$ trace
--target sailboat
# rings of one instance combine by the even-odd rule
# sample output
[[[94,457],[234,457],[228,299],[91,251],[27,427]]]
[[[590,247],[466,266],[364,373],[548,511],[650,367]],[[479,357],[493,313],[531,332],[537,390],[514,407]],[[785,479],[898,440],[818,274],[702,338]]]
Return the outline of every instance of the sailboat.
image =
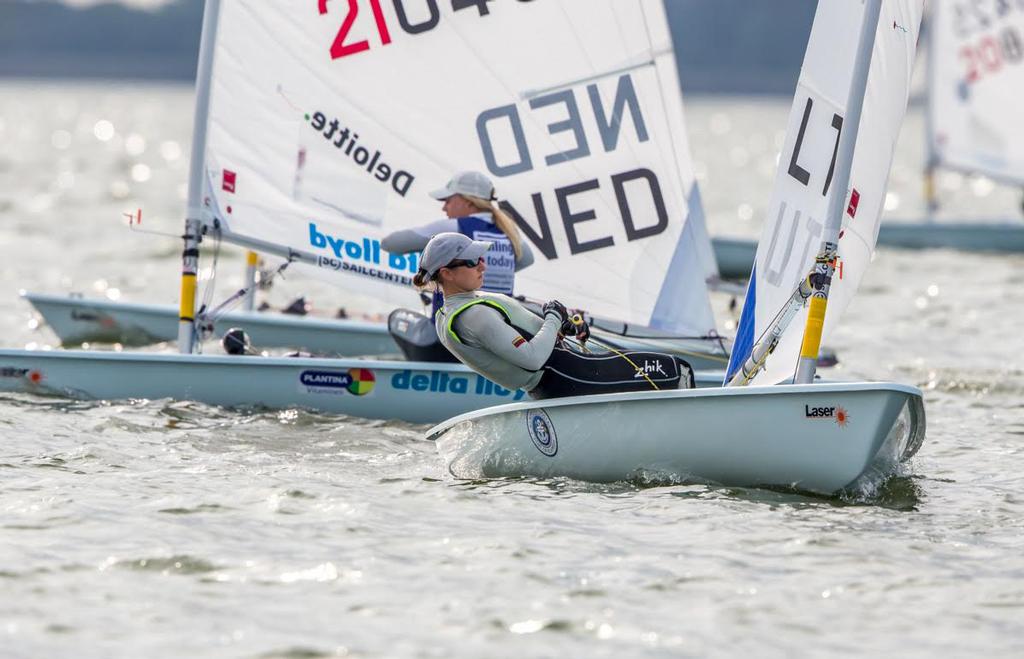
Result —
[[[290,268],[329,278],[344,287],[398,305],[418,305],[410,280],[417,269],[417,255],[389,254],[381,249],[380,238],[393,230],[422,224],[426,192],[443,184],[452,171],[475,167],[495,178],[503,206],[540,253],[536,263],[517,277],[517,292],[540,301],[557,296],[599,318],[613,318],[669,336],[707,337],[719,346],[705,282],[713,266],[698,247],[707,240],[688,146],[671,42],[661,3],[613,0],[547,3],[417,0],[311,3],[299,11],[274,4],[240,0],[206,2],[197,86],[177,340],[181,354],[0,350],[0,389],[108,399],[172,397],[225,405],[298,406],[365,417],[429,421],[524,397],[487,381],[460,365],[357,359],[272,358],[196,354],[196,284],[200,241],[214,239],[286,259]],[[546,49],[521,49],[526,39],[550,44]]]
[[[98,298],[25,292],[21,296],[34,307],[63,345],[72,346],[87,343],[109,343],[132,348],[177,340],[179,309],[169,305],[124,302]],[[366,320],[293,315],[276,311],[258,311],[253,308],[219,314],[213,324],[212,336],[219,337],[231,328],[241,328],[248,334],[255,347],[299,350],[330,357],[397,354],[399,350],[388,331],[387,323]]]
[[[927,160],[925,191],[928,214],[924,219],[906,220],[887,218],[880,227],[877,245],[904,248],[948,248],[966,251],[1016,253],[1024,252],[1024,223],[1020,218],[951,220],[937,217],[940,206],[935,177],[939,170],[959,172],[966,175],[981,175],[1006,186],[1024,187],[1024,130],[1019,117],[1024,116],[1024,11],[1018,3],[983,3],[968,8],[952,2],[931,2],[929,8],[925,37],[928,63],[928,76],[925,95]],[[717,237],[716,249],[723,278],[736,278],[736,270],[753,262],[755,243],[739,238]]]
[[[878,241],[880,245],[910,248],[950,248],[972,251],[1024,253],[1024,222],[1019,219],[1002,221],[951,221],[934,219],[939,207],[934,174],[940,169],[984,176],[999,183],[1019,187],[1024,186],[1024,131],[1020,119],[1024,114],[1024,8],[1019,4],[980,3],[969,10],[947,2],[932,2],[927,34],[929,64],[926,109],[926,124],[928,153],[925,186],[929,215],[924,221],[887,221],[882,225]]]
[[[173,341],[177,338],[178,308],[169,304],[152,304],[86,297],[79,294],[63,295],[26,291],[20,294],[37,312],[62,345],[71,347],[85,343],[119,344],[125,347],[138,347]],[[294,315],[274,309],[255,309],[250,305],[243,309],[220,314],[214,324],[213,335],[218,337],[231,328],[241,328],[251,337],[253,344],[262,348],[280,348],[307,351],[324,356],[395,355],[400,351],[389,332],[387,323],[360,319]],[[753,241],[712,235],[711,244],[718,273],[709,275],[711,279],[733,280],[746,279],[757,247]],[[638,349],[684,347],[692,366],[699,369],[720,369],[728,359],[724,351],[702,347],[701,342],[684,340],[667,341],[656,347],[642,341],[636,344]],[[730,290],[726,283],[715,283],[719,290]]]
[[[374,117],[375,123],[407,138],[392,140],[392,154],[434,146],[454,166],[483,158],[502,195],[514,200],[510,206],[525,235],[544,256],[542,265],[521,274],[521,289],[547,293],[553,281],[590,281],[603,264],[620,264],[606,252],[631,252],[628,261],[656,235],[679,247],[675,268],[700,262],[708,280],[718,276],[714,255],[722,255],[730,271],[735,271],[734,245],[708,239],[685,136],[672,142],[673,153],[657,155],[663,164],[676,157],[682,161],[684,210],[661,198],[664,180],[647,177],[653,169],[624,169],[610,181],[586,177],[595,171],[605,174],[637,154],[637,148],[651,151],[651,109],[637,110],[648,92],[636,88],[632,77],[621,76],[604,88],[591,83],[569,98],[555,88],[537,87],[538,74],[555,81],[592,66],[595,36],[567,48],[570,59],[553,63],[536,58],[517,63],[522,71],[514,72],[504,55],[475,54],[482,63],[473,72],[500,64],[493,89],[504,94],[512,83],[525,85],[517,91],[520,109],[503,106],[480,113],[465,140],[458,143],[467,159],[459,161],[435,116],[423,117],[424,133],[409,140],[404,119]],[[333,127],[323,114],[322,140],[303,132],[288,162],[292,197],[318,210],[363,222],[346,227],[372,244],[388,231],[368,229],[400,228],[425,207],[403,186],[416,178],[403,169],[393,173],[402,194],[382,197],[389,183],[377,179],[393,168],[380,158],[388,152],[361,146],[354,131],[344,138],[348,126]],[[175,339],[178,309],[26,292],[24,297],[36,307],[64,345],[114,339],[127,346]],[[300,348],[333,355],[384,354],[397,350],[385,327],[356,321],[241,314],[223,317],[218,329],[237,326],[247,330],[259,346]],[[445,29],[464,39],[456,22],[447,28],[440,18],[446,2],[426,1],[422,24],[413,21],[400,1],[392,18],[375,0],[367,11],[356,2],[343,14],[323,3],[316,10],[325,20],[337,12],[345,18],[331,46],[333,65],[374,58],[380,61],[401,61],[410,48],[396,54],[391,32],[396,24],[422,41]],[[702,284],[657,274],[645,287],[673,282],[658,292],[663,310],[670,300],[687,323],[637,311],[641,318],[663,334],[701,338],[714,330]],[[322,245],[331,234],[319,232],[324,222],[309,225],[309,239],[302,236],[281,237],[269,222],[233,212],[234,183],[212,184],[209,199],[218,201],[219,229],[227,241],[263,236],[254,242],[289,239],[293,257],[309,263],[324,256],[307,250],[313,235]],[[593,286],[574,286],[558,292],[594,314],[625,320],[619,300],[636,300],[639,288],[619,286],[593,305]],[[337,106],[366,114],[371,92],[384,104],[393,102],[375,81],[365,76],[344,80],[346,102]],[[728,359],[719,342],[682,339],[679,343],[695,368],[722,368]],[[328,152],[332,150],[357,161],[365,155],[363,178],[332,179]],[[408,89],[407,102],[420,103],[430,95],[418,87],[406,65],[386,73],[393,86]],[[465,17],[474,6],[490,27],[515,17],[506,11],[492,12],[486,3],[453,3],[452,17]],[[264,101],[275,107],[290,102],[288,89],[301,84],[290,80]],[[559,9],[553,12],[568,33],[578,32],[579,17]],[[620,15],[642,15],[630,2],[601,15],[613,25]],[[670,225],[679,214],[686,218],[685,246]],[[601,279],[603,287],[613,280],[641,281],[644,271]],[[590,215],[601,221],[615,214],[619,225],[598,230]],[[621,64],[631,66],[635,45],[625,48]],[[609,29],[606,35],[621,41],[633,33]],[[647,42],[642,26],[627,23],[629,30],[638,30],[638,44]],[[682,102],[673,99],[665,112],[679,112],[681,122]],[[436,162],[420,163],[420,171],[441,171]],[[672,86],[667,63],[660,84]],[[342,256],[327,249],[327,257],[341,262]],[[295,123],[293,114],[274,121]],[[658,46],[671,54],[670,41]],[[365,66],[367,70],[382,72],[382,66]],[[466,95],[476,101],[484,90]],[[644,216],[654,218],[651,225],[643,226]],[[315,112],[305,123],[320,121]],[[321,32],[328,19],[315,24]],[[344,43],[350,35],[354,50]],[[227,167],[225,177],[238,172]]]
[[[821,339],[835,326],[870,262],[896,140],[905,113],[923,0],[829,0],[818,5],[789,121],[769,213],[759,245],[727,378],[729,386],[718,389],[611,394],[504,405],[455,417],[427,431],[455,477],[504,476],[562,476],[593,481],[673,478],[743,486],[780,486],[827,494],[850,488],[859,489],[887,475],[916,452],[923,441],[926,424],[921,392],[916,387],[892,383],[816,383],[815,364]]]

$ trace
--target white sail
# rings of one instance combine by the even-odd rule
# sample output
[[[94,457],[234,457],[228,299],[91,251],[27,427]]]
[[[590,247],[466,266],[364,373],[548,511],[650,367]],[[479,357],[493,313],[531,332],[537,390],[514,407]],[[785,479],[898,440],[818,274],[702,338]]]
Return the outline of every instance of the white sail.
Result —
[[[807,277],[820,248],[830,193],[844,194],[846,201],[838,247],[838,261],[831,285],[823,338],[828,336],[852,298],[870,262],[877,236],[893,152],[905,112],[924,0],[886,0],[882,3],[852,166],[849,190],[834,190],[831,186],[856,57],[859,33],[865,10],[864,0],[831,0],[819,3],[792,108],[767,217],[760,241],[729,370],[730,377],[749,355],[752,345],[763,333],[803,279]],[[797,364],[807,311],[806,307],[796,316],[754,383],[766,384],[791,379]]]
[[[985,2],[945,1],[931,3],[929,80],[930,146],[934,165],[967,172],[983,173],[999,181],[1012,184],[1024,184],[1024,75],[1024,2]]]
[[[267,2],[223,0],[217,37],[205,164],[207,180],[204,223],[219,226],[234,242],[260,241],[305,254],[324,269],[336,271],[342,284],[397,302],[409,301],[417,257],[384,254],[378,241],[386,234],[441,218],[439,205],[426,194],[444,185],[453,172],[472,168],[487,172],[532,246],[538,262],[518,275],[516,293],[543,299],[557,296],[596,315],[677,331],[706,333],[715,327],[704,282],[710,253],[688,147],[672,46],[662,4],[645,0],[324,0],[317,2]]]

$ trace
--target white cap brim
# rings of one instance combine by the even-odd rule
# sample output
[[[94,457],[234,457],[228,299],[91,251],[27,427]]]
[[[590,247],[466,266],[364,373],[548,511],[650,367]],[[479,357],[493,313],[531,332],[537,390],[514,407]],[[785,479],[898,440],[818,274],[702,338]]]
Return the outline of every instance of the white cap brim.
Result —
[[[436,190],[429,193],[429,196],[435,199],[440,201],[444,201],[458,193],[456,193],[450,190],[446,187],[441,189]]]
[[[454,258],[468,260],[475,260],[481,258],[491,247],[494,243],[483,241],[473,241],[470,245],[457,256]]]

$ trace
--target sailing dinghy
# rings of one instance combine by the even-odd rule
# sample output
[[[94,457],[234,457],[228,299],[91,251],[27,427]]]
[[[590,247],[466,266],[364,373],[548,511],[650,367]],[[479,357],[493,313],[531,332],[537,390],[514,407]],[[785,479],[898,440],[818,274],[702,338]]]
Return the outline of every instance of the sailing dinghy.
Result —
[[[179,309],[170,305],[127,303],[111,300],[26,292],[21,294],[39,313],[64,346],[73,346],[88,343],[116,343],[126,347],[144,346],[177,340]],[[230,328],[240,327],[249,335],[254,345],[263,348],[279,348],[306,351],[325,356],[389,355],[398,353],[399,349],[389,334],[386,323],[361,320],[289,315],[277,312],[245,310],[225,313],[214,321],[214,335],[220,337]]]
[[[1019,217],[1003,219],[940,219],[940,203],[935,177],[940,170],[983,176],[1001,185],[1024,188],[1024,105],[1024,6],[1019,3],[973,3],[939,1],[930,3],[925,35],[928,65],[925,101],[927,158],[925,177],[926,217],[914,220],[885,219],[880,228],[877,245],[910,249],[946,248],[964,251],[1010,253],[1024,253],[1024,224]],[[717,237],[714,245],[722,278],[737,278],[737,269],[746,266],[743,276],[749,271],[755,244],[744,239]]]
[[[1024,253],[1024,221],[1017,219],[998,221],[945,220],[934,217],[940,208],[934,179],[937,169],[982,175],[996,182],[1020,188],[1024,185],[1024,58],[1024,6],[1020,3],[975,3],[969,8],[961,2],[932,2],[927,32],[929,66],[926,109],[927,167],[925,186],[929,215],[922,221],[883,222],[877,244],[906,248],[948,248],[969,251]]]
[[[885,476],[916,452],[924,438],[925,418],[921,392],[915,387],[889,383],[814,383],[814,369],[821,338],[835,325],[863,275],[873,249],[896,138],[905,113],[923,0],[831,0],[819,3],[789,121],[786,140],[730,366],[729,386],[721,389],[612,394],[503,405],[453,418],[427,431],[456,477],[503,476],[563,476],[594,481],[673,478],[746,486],[783,486],[824,493],[860,486]]]
[[[556,296],[595,315],[673,335],[701,337],[720,355],[706,282],[715,265],[701,246],[707,241],[685,130],[681,97],[666,20],[660,3],[616,0],[577,0],[557,3],[432,0],[308,3],[300,11],[274,3],[239,0],[208,0],[204,13],[183,259],[177,354],[0,350],[0,389],[109,399],[169,397],[215,403],[308,408],[368,417],[431,421],[523,396],[481,381],[461,365],[291,358],[285,364],[255,356],[227,357],[197,354],[195,298],[199,242],[210,237],[287,260],[292,267],[325,276],[351,291],[400,305],[419,304],[410,284],[417,267],[416,255],[387,254],[379,240],[392,231],[422,224],[427,191],[441,185],[452,172],[473,167],[494,176],[505,207],[540,253],[535,264],[517,276],[517,292],[542,301]],[[545,49],[522,49],[522,42],[548,43]]]
[[[59,295],[24,291],[21,295],[31,305],[64,346],[74,346],[86,343],[116,343],[126,347],[138,347],[177,340],[179,309],[175,306],[127,302],[98,298],[85,298],[79,294]],[[256,311],[250,307],[242,311],[225,313],[216,320],[214,334],[219,337],[229,328],[238,327],[247,332],[255,345],[268,348],[287,348],[307,351],[326,356],[380,355],[397,353],[399,349],[391,337],[386,322],[291,315],[270,310]],[[749,274],[756,250],[755,241],[713,236],[711,242],[718,274],[723,280],[745,280]],[[727,354],[717,352],[704,342],[684,338],[674,342],[686,351],[692,366],[698,369],[721,368],[727,360]]]

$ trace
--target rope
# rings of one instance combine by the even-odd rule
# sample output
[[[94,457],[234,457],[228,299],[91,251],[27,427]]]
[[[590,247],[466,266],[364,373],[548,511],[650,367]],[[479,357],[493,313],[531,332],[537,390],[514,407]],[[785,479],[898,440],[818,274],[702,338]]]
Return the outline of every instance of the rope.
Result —
[[[609,344],[591,337],[587,339],[612,352],[626,361],[639,373],[644,377],[654,390],[660,390],[644,369],[642,369],[625,354]],[[574,314],[569,320],[574,325],[578,327],[585,324],[583,318],[578,314]],[[586,348],[585,343],[577,340],[577,343],[584,352],[589,354],[589,350]]]
[[[215,322],[222,316],[229,311],[255,287],[271,281],[285,270],[294,261],[291,257],[270,273],[265,280],[261,278],[260,284],[254,283],[240,289],[214,308],[209,309],[212,300],[217,267],[221,243],[221,233],[218,228],[214,233],[216,242],[210,280],[204,292],[203,303],[193,322],[202,341],[212,335]]]

